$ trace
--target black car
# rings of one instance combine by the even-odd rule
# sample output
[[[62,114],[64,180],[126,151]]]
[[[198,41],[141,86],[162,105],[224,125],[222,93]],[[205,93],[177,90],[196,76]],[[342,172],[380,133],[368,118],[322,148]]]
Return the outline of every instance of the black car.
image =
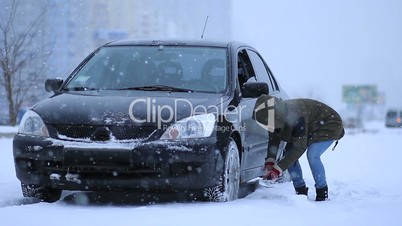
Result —
[[[101,191],[118,191],[180,193],[213,201],[229,201],[244,196],[238,190],[261,175],[267,151],[268,132],[252,119],[256,98],[262,94],[269,94],[283,98],[287,98],[261,56],[256,50],[248,45],[236,42],[192,41],[118,41],[109,43],[97,49],[84,60],[65,81],[61,79],[48,79],[45,84],[46,90],[55,94],[38,103],[22,117],[18,133],[12,140],[16,174],[21,183],[23,195],[27,197],[36,197],[49,203],[60,199],[62,190]]]
[[[399,111],[395,109],[392,109],[387,111],[386,116],[385,123],[386,127],[402,127],[402,111]]]

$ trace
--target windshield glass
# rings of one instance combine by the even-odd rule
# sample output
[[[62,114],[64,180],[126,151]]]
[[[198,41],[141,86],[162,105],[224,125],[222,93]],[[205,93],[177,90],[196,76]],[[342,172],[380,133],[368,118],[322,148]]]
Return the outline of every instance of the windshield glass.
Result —
[[[134,90],[136,89],[149,90],[194,91],[209,92],[223,92],[227,86],[227,56],[226,49],[222,48],[204,47],[185,47],[163,46],[112,46],[103,48],[98,52],[77,72],[64,89],[65,90],[94,90],[98,89],[115,90]]]

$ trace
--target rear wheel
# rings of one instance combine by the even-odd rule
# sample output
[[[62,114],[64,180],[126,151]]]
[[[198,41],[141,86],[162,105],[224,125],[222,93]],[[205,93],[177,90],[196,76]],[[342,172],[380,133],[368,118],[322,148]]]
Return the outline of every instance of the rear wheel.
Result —
[[[218,202],[223,202],[235,200],[239,197],[240,177],[240,161],[238,148],[236,143],[231,137],[227,147],[227,152],[226,154],[224,167],[222,172],[221,179],[218,185],[212,188],[208,188],[204,190],[204,195],[209,201]]]
[[[21,182],[21,186],[22,192],[24,197],[28,197],[37,198],[44,202],[55,202],[60,199],[62,191],[61,189],[50,188],[48,187],[30,184],[28,184]]]

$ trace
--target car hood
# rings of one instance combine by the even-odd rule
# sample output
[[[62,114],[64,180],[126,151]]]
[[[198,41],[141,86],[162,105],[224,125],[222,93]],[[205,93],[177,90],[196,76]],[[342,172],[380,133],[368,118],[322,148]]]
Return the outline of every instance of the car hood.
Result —
[[[140,95],[133,96],[106,93],[104,94],[91,95],[78,93],[64,93],[48,98],[34,106],[33,110],[38,113],[46,124],[90,125],[120,125],[124,124],[143,125],[161,125],[170,124],[181,119],[192,115],[193,113],[212,112],[223,111],[228,104],[231,97],[219,94],[197,93],[180,93],[138,92]]]

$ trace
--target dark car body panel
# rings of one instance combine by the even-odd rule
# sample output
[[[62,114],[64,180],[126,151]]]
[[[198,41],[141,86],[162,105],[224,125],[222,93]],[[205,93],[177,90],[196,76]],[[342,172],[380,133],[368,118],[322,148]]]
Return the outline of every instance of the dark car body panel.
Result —
[[[38,103],[31,109],[41,117],[49,131],[49,137],[40,137],[22,134],[17,134],[14,139],[13,146],[16,173],[19,180],[25,183],[38,184],[69,190],[104,190],[125,189],[143,191],[190,191],[216,186],[221,178],[225,155],[229,138],[233,138],[239,146],[241,167],[241,184],[261,175],[267,151],[268,139],[268,132],[256,124],[252,117],[256,98],[241,98],[241,86],[238,82],[238,63],[240,56],[248,58],[247,51],[258,53],[255,49],[245,44],[234,42],[194,41],[189,42],[177,40],[166,41],[152,40],[150,41],[119,41],[107,44],[94,51],[79,65],[53,96]],[[116,46],[135,46],[194,46],[227,48],[228,72],[228,85],[224,92],[217,93],[197,92],[153,91],[127,90],[96,90],[68,91],[62,90],[80,69],[101,49]],[[189,105],[206,109],[206,113],[214,113],[217,118],[216,127],[210,137],[176,140],[160,140],[161,136],[167,128],[177,121],[192,115],[192,110]],[[266,73],[249,73],[250,79],[258,80],[255,74],[268,74],[270,94],[283,98],[287,98],[266,65]],[[174,109],[175,117],[170,118],[169,106]],[[155,109],[157,114],[147,115]],[[145,135],[125,136],[129,134],[141,134]],[[162,110],[157,106],[166,106]]]
[[[189,188],[199,189],[216,184],[219,179],[220,169],[215,161],[220,153],[213,150],[216,140],[209,138],[203,139],[201,144],[197,142],[144,142],[136,144],[131,143],[124,145],[117,143],[108,143],[85,146],[71,142],[61,142],[50,139],[38,140],[32,143],[38,150],[26,150],[31,145],[18,145],[23,143],[27,144],[31,141],[31,137],[18,136],[15,140],[14,147],[16,158],[16,167],[21,170],[17,170],[17,177],[22,181],[33,181],[38,184],[44,184],[70,190],[94,190],[117,189],[131,189],[145,191],[170,191],[185,190]],[[34,177],[34,175],[47,175],[45,176]],[[24,153],[21,159],[19,153]]]
[[[103,90],[99,91],[78,91],[71,93],[59,94],[45,100],[35,106],[33,110],[41,115],[46,124],[93,124],[97,125],[120,124],[129,124],[134,123],[128,113],[132,102],[137,100],[138,102],[133,104],[131,108],[135,117],[138,117],[139,121],[147,118],[146,113],[154,107],[157,112],[157,106],[169,106],[173,108],[181,109],[177,112],[177,120],[190,116],[191,112],[190,104],[193,106],[203,106],[207,109],[222,104],[228,105],[230,96],[217,94],[208,94],[204,93],[197,95],[186,93],[173,93],[141,91],[110,91]],[[161,116],[164,120],[169,118],[168,111],[161,111]],[[220,110],[226,106],[217,108]],[[159,120],[156,117],[154,121]],[[171,122],[166,123],[171,124]]]
[[[393,110],[388,110],[386,114],[385,123],[386,127],[402,127],[402,111],[399,111],[395,109],[391,109]]]

